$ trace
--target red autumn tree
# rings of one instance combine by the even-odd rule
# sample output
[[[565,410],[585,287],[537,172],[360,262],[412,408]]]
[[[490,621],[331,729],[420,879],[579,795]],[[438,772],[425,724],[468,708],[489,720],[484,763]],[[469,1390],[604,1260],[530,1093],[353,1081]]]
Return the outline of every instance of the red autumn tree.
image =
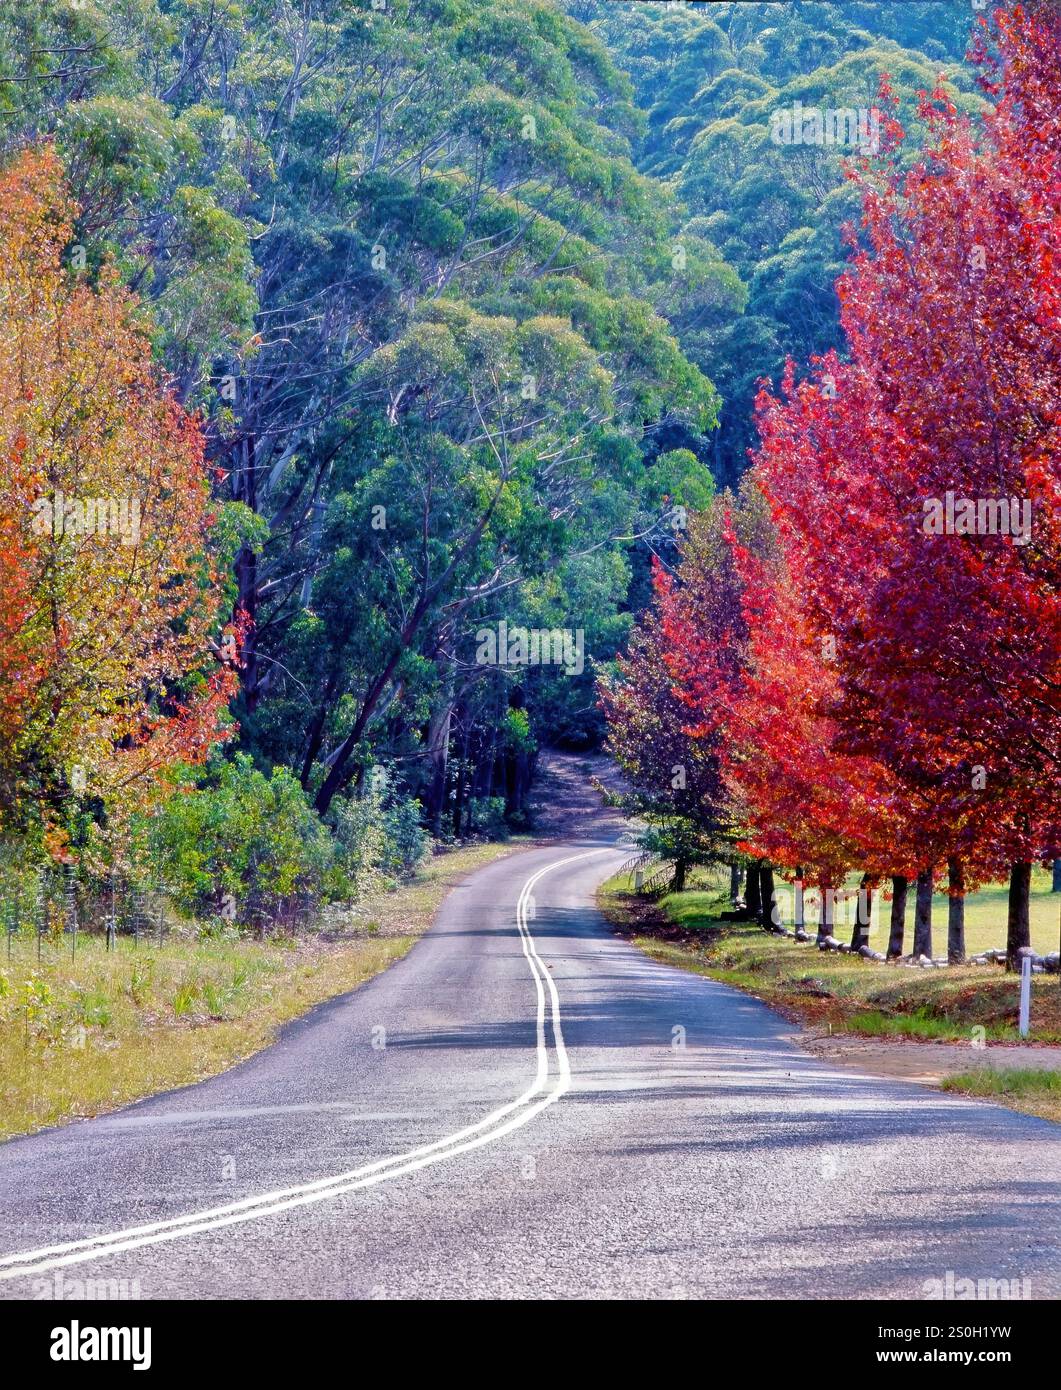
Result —
[[[828,658],[828,643],[810,622],[779,537],[775,554],[764,560],[729,536],[742,586],[742,607],[748,635],[743,668],[727,717],[726,776],[748,831],[747,852],[769,859],[819,886],[821,905],[819,936],[832,935],[834,897],[853,865],[867,867],[853,944],[866,945],[872,890],[880,874],[866,845],[876,848],[889,837],[900,843],[888,803],[889,781],[885,769],[868,758],[844,753],[836,745],[834,723],[828,712],[837,685],[836,667]],[[887,871],[896,872],[893,858]]]
[[[852,362],[825,359],[799,387],[788,372],[781,403],[763,399],[757,477],[771,503],[788,570],[817,638],[834,644],[838,681],[832,707],[834,752],[870,757],[888,768],[902,801],[894,821],[918,849],[920,933],[923,941],[934,867],[946,861],[952,895],[952,953],[961,954],[961,895],[967,882],[1014,861],[1010,954],[1027,941],[1027,890],[1031,859],[1057,847],[1061,609],[1059,605],[1059,372],[1059,163],[1061,116],[1049,96],[1061,75],[1061,19],[1053,7],[1000,15],[1001,103],[983,133],[957,117],[940,90],[922,100],[922,114],[933,132],[932,148],[905,173],[862,167],[867,241],[839,286]],[[889,847],[866,844],[866,852],[887,860]],[[892,118],[885,125],[893,141],[902,135]]]
[[[873,878],[891,876],[894,896],[892,955],[901,950],[906,878],[918,874],[921,903],[915,953],[931,954],[926,897],[930,903],[934,865],[961,854],[973,881],[973,866],[986,873],[992,865],[977,856],[988,808],[983,798],[955,797],[945,783],[946,758],[932,764],[915,709],[910,711],[900,748],[881,738],[865,678],[881,659],[882,633],[866,618],[866,605],[905,561],[899,541],[905,534],[889,473],[878,460],[898,460],[905,443],[879,399],[873,379],[856,364],[844,364],[831,354],[798,386],[790,365],[778,401],[764,391],[759,402],[760,445],[752,475],[770,503],[790,597],[789,629],[761,639],[766,663],[800,632],[802,645],[785,657],[817,697],[818,735],[808,726],[806,758],[823,757],[822,777],[838,777],[840,790],[849,779],[859,783],[851,795],[845,842],[858,846],[852,857]],[[956,919],[949,954],[958,958],[965,950]]]
[[[906,174],[864,175],[867,248],[840,285],[844,324],[856,363],[870,376],[902,446],[887,467],[898,520],[884,580],[866,589],[861,634],[874,634],[873,656],[851,680],[850,724],[863,748],[881,748],[910,780],[928,773],[952,815],[972,830],[970,849],[984,862],[1006,858],[1013,864],[1009,955],[1028,942],[1028,885],[1032,860],[1054,851],[1061,806],[1061,114],[1055,97],[1061,77],[1061,10],[1044,4],[998,14],[1000,104],[982,132],[955,114],[939,89],[921,102],[933,145]]]
[[[733,533],[738,531],[748,554],[764,554],[770,546],[769,521],[762,498],[754,487],[745,483],[736,498],[726,496],[715,500],[709,510],[692,519],[688,543],[683,549],[676,580],[660,574],[657,584],[660,638],[657,646],[684,735],[710,750],[719,781],[715,797],[724,808],[731,841],[741,840],[743,807],[731,805],[733,786],[723,772],[732,757],[732,707],[740,689],[749,633],[742,598],[743,581],[736,560]],[[764,903],[769,909],[773,871],[767,866],[761,878],[757,861],[766,857],[752,850],[748,874],[748,909],[757,915]]]
[[[730,827],[728,800],[723,782],[716,739],[688,729],[689,711],[675,690],[667,668],[666,636],[658,615],[677,603],[674,581],[658,562],[652,571],[656,602],[633,631],[627,656],[617,659],[615,677],[600,682],[598,696],[609,725],[605,746],[623,772],[630,789],[626,807],[649,822],[648,842],[675,865],[674,884],[678,892],[684,887],[687,868],[722,852]],[[686,555],[704,538],[708,522],[695,516],[691,534],[683,547]]]
[[[29,557],[15,518],[9,515],[0,515],[0,762],[5,758],[5,750],[10,750],[24,725],[33,700],[34,689],[42,674],[40,663],[34,659],[24,638],[25,622],[31,610]],[[13,460],[8,459],[7,466],[13,468]]]

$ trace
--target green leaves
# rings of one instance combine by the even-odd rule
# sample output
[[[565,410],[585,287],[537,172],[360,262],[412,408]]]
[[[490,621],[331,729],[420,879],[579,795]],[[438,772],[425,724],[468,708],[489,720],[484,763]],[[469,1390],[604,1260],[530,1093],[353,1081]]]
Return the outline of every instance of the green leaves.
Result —
[[[219,763],[199,779],[199,785],[169,799],[156,815],[150,827],[153,850],[163,879],[172,885],[183,910],[204,916],[221,915],[230,910],[238,923],[266,928],[290,899],[314,899],[322,893],[335,856],[331,837],[308,805],[301,787],[288,770],[276,767],[268,777],[254,767],[251,759],[240,755],[231,763]]]

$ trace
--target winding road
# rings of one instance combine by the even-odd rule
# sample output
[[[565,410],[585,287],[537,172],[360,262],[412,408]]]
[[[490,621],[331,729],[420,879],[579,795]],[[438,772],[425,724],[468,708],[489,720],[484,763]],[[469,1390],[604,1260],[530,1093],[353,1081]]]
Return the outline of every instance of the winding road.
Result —
[[[1027,1280],[1032,1298],[1061,1297],[1061,1146],[1057,1126],[989,1105],[836,1069],[800,1051],[790,1025],[758,1002],[717,983],[656,964],[607,932],[593,904],[594,889],[630,852],[591,828],[587,836],[513,855],[475,873],[451,892],[431,929],[403,960],[355,992],[315,1009],[265,1051],[211,1081],[0,1147],[0,1298],[46,1297],[65,1280],[122,1280],[140,1298],[662,1297],[922,1299],[931,1279]]]

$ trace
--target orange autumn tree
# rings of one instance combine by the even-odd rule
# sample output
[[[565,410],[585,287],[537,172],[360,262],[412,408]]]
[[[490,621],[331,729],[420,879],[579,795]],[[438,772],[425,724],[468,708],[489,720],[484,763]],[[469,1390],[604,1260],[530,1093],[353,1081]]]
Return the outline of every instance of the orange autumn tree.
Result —
[[[24,636],[24,626],[31,607],[28,554],[23,544],[16,519],[10,515],[0,515],[0,763],[5,748],[10,748],[22,727],[39,671]]]
[[[742,608],[748,635],[743,673],[725,717],[729,738],[724,773],[746,829],[745,852],[795,873],[819,887],[822,912],[818,936],[833,935],[832,897],[859,858],[858,828],[876,820],[880,770],[868,760],[845,756],[833,746],[832,726],[825,712],[831,672],[821,661],[821,645],[807,623],[798,588],[779,548],[768,558],[755,555],[727,530],[741,584]]]
[[[49,148],[21,153],[0,175],[0,290],[5,322],[0,348],[0,519],[13,540],[18,579],[13,596],[5,589],[4,614],[17,613],[18,632],[12,636],[0,615],[0,710],[0,820],[13,825],[37,824],[61,847],[67,826],[85,818],[113,833],[158,790],[167,766],[200,760],[224,732],[219,719],[235,685],[234,646],[218,646],[221,588],[207,546],[212,520],[200,425],[176,403],[157,374],[135,300],[108,269],[91,285],[72,237],[76,210],[67,199],[58,158]]]

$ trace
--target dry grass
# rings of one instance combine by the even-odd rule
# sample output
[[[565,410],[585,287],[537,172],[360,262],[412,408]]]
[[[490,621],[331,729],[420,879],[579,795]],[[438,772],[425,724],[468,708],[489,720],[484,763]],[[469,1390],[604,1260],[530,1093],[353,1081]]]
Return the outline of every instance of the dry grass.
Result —
[[[36,938],[15,939],[10,958],[0,957],[0,1139],[74,1118],[95,1115],[143,1096],[212,1076],[273,1042],[280,1027],[322,1001],[353,989],[404,955],[429,924],[450,887],[469,872],[522,846],[512,843],[469,846],[431,858],[413,880],[342,918],[331,917],[328,932],[298,938],[198,940],[190,929],[170,931],[161,947],[145,939],[137,947],[124,936],[109,953],[102,938],[82,935],[72,959],[68,943],[46,944],[38,963]]]

